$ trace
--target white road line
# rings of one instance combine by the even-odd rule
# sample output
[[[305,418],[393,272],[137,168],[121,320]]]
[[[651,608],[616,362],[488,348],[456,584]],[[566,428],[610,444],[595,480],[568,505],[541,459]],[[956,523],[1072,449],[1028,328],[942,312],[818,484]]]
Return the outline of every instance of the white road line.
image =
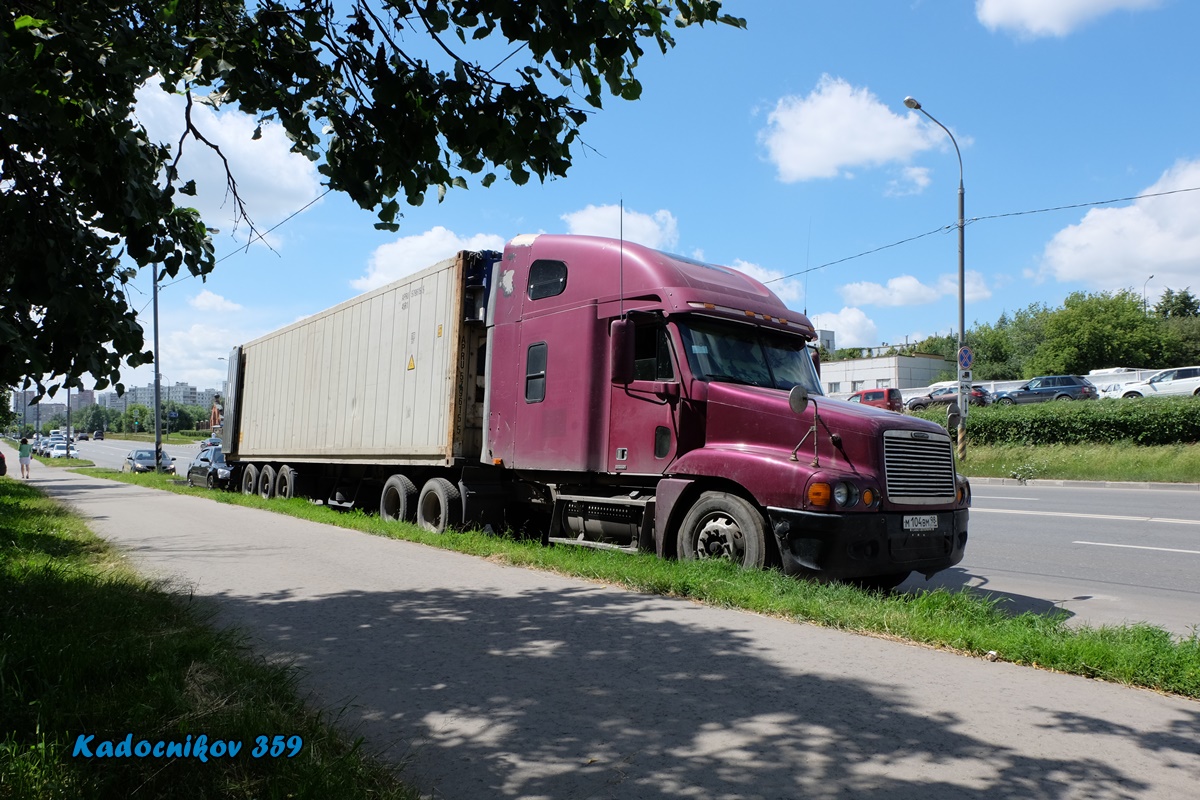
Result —
[[[1200,551],[1193,550],[1153,547],[1120,544],[1080,541],[1076,541],[1072,544],[1123,548],[1130,549],[1138,549],[1165,552],[1180,553],[1200,555]]]
[[[993,496],[974,494],[971,496],[976,499],[992,499],[1011,500],[1034,501],[1039,501],[1043,498],[1018,497],[1006,496]]]
[[[1108,515],[1064,512],[979,508],[973,507],[969,510],[973,513],[977,512],[1028,515],[1110,520],[1136,522],[1150,522],[1192,525],[1200,526],[1200,520],[1192,519],[1160,518],[1153,517]]]

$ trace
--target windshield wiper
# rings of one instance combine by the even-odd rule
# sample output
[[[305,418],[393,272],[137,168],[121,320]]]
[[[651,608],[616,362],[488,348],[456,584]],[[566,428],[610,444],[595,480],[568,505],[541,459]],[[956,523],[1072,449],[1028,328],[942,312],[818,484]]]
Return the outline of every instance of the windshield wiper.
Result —
[[[706,374],[706,380],[713,381],[721,381],[744,385],[758,386],[759,384],[753,382],[745,379],[725,374],[714,373]]]

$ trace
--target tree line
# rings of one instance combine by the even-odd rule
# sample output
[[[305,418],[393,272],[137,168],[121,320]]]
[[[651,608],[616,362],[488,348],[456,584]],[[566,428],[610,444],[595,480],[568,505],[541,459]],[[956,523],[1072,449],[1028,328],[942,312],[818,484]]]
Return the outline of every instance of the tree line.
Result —
[[[1059,308],[1036,302],[1011,314],[1003,313],[995,323],[977,323],[966,331],[965,342],[975,353],[973,372],[975,380],[1019,380],[1047,374],[1086,374],[1091,370],[1121,366],[1155,369],[1200,364],[1200,301],[1188,288],[1178,291],[1167,289],[1152,309],[1145,306],[1142,297],[1130,290],[1071,293]],[[950,364],[939,380],[955,378],[956,335],[930,336],[911,345],[890,348],[884,355],[936,354],[945,357]],[[862,357],[862,348],[845,348],[831,353],[822,349],[823,360],[838,360]]]

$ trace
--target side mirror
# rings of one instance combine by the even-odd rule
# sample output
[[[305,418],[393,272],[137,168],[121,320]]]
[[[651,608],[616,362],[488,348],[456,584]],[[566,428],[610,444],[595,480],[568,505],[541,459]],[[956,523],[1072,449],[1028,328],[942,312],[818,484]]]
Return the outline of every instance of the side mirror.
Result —
[[[628,319],[618,319],[611,322],[610,333],[610,375],[612,383],[623,384],[629,384],[633,380],[635,372],[634,345],[634,323]]]
[[[952,403],[948,406],[947,413],[947,425],[948,429],[953,430],[957,428],[961,420],[961,416],[959,407],[957,403]]]
[[[803,386],[797,385],[792,388],[789,393],[789,405],[791,410],[798,415],[802,414],[806,409],[809,402],[809,397],[807,389]]]

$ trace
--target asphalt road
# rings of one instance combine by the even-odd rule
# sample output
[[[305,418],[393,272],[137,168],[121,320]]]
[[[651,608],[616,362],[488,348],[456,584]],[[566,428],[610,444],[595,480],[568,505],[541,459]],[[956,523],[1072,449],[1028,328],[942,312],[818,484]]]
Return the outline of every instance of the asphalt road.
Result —
[[[450,798],[761,798],[822,797],[1023,800],[1030,798],[1170,798],[1194,796],[1200,781],[1200,703],[1088,680],[628,591],[242,508],[43,468],[35,471],[34,481],[81,512],[98,533],[123,547],[144,572],[174,577],[182,588],[217,605],[220,621],[243,627],[264,654],[297,662],[315,703],[336,712],[388,758],[409,763],[404,775],[432,796]],[[203,525],[178,525],[178,519],[203,520]]]
[[[1058,607],[1071,615],[1071,623],[1095,625],[1147,621],[1183,636],[1200,624],[1200,494],[1197,489],[1084,488],[1072,486],[1002,485],[974,482],[969,541],[964,562],[927,582],[921,575],[909,579],[900,590],[945,586],[951,588],[970,587],[991,594],[1012,610],[1044,612]]]

